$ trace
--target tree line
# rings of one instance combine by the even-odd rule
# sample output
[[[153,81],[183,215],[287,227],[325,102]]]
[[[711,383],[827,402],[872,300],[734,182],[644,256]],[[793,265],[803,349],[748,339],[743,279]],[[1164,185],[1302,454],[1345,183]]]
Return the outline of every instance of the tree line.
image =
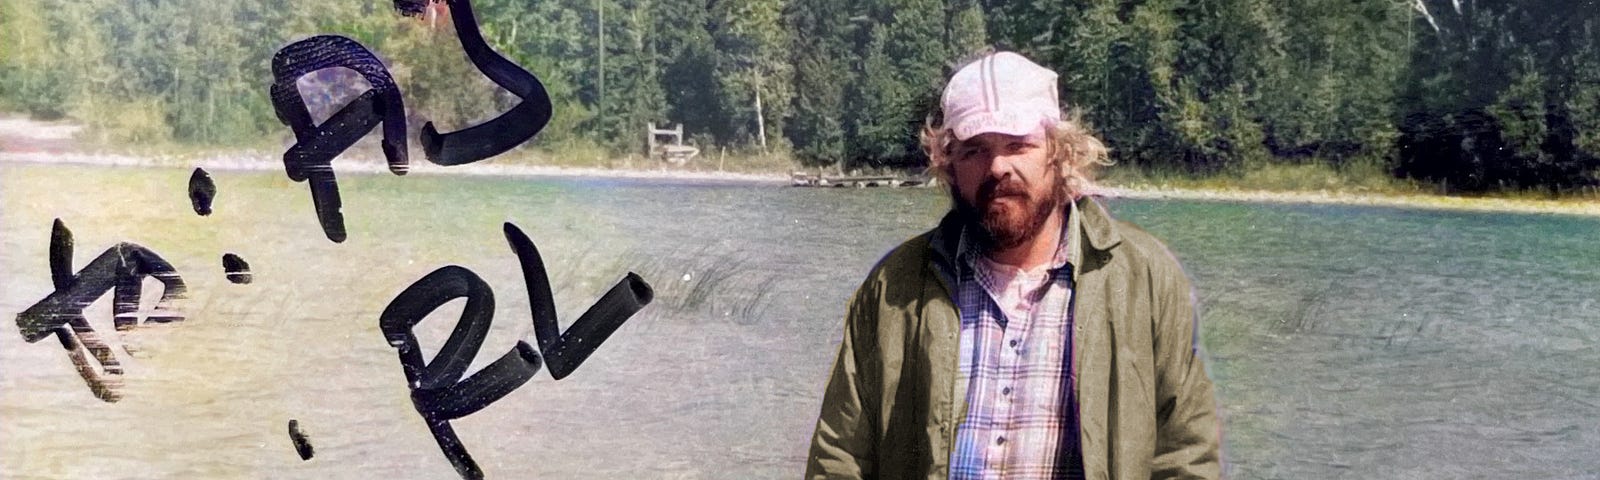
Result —
[[[1462,191],[1520,188],[1571,189],[1600,183],[1600,7],[1589,1],[1369,0],[1075,0],[1042,2],[970,0],[474,0],[485,37],[497,50],[539,76],[553,95],[556,117],[532,144],[556,149],[573,144],[601,145],[617,153],[643,151],[645,124],[680,124],[700,148],[785,154],[808,166],[916,168],[926,164],[915,135],[936,109],[942,81],[961,60],[986,47],[1019,51],[1061,73],[1061,98],[1078,108],[1123,164],[1197,174],[1239,171],[1280,163],[1364,166]],[[462,58],[447,20],[400,17],[389,0],[148,0],[7,0],[0,8],[0,105],[39,116],[76,118],[122,140],[230,144],[284,132],[267,101],[270,56],[290,41],[323,32],[359,40],[387,63],[405,94],[409,113],[450,128],[496,115],[516,100],[488,83]]]

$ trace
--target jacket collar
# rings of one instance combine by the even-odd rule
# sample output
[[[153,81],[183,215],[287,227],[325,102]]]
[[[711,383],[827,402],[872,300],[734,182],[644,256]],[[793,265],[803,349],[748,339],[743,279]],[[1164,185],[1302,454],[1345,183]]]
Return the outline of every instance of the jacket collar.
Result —
[[[1089,257],[1089,253],[1106,252],[1121,243],[1121,238],[1115,227],[1115,223],[1098,198],[1084,194],[1069,206],[1069,225],[1076,216],[1077,232],[1069,232],[1069,237],[1075,233],[1077,238],[1085,240],[1075,247],[1078,252],[1069,261],[1074,269],[1075,278],[1082,265],[1081,259]],[[953,292],[958,264],[958,255],[964,224],[953,207],[930,234],[929,239],[932,252],[931,259],[947,290]]]
[[[1074,205],[1075,212],[1082,214],[1081,221],[1081,232],[1088,241],[1088,246],[1097,251],[1108,251],[1123,241],[1115,227],[1115,221],[1105,209],[1099,197],[1085,195],[1078,198]]]

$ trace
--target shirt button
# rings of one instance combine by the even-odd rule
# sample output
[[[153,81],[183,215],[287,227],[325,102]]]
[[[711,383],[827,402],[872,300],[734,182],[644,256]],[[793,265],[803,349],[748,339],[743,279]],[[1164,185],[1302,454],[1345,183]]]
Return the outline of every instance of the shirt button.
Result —
[[[1005,436],[1001,436],[996,439],[996,444],[999,445],[1003,445],[1006,441]]]
[[[1002,395],[1009,395],[1012,391],[1011,387],[1004,387],[1002,390]]]
[[[1018,346],[1019,342],[1020,341],[1016,339],[1012,339],[1011,341],[1010,339],[1009,345],[1014,348]]]

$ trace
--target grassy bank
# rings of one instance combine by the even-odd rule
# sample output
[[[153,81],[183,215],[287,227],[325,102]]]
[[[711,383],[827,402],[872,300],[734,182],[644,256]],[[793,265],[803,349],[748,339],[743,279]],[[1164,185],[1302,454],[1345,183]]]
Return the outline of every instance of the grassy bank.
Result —
[[[1196,175],[1170,169],[1152,168],[1135,165],[1114,165],[1101,172],[1100,183],[1108,186],[1136,190],[1184,190],[1229,192],[1308,193],[1328,195],[1372,195],[1392,197],[1435,197],[1467,200],[1480,199],[1522,201],[1546,201],[1562,203],[1581,203],[1600,202],[1600,188],[1592,187],[1563,191],[1554,191],[1547,189],[1507,189],[1476,193],[1449,192],[1441,186],[1412,180],[1395,178],[1381,166],[1362,163],[1340,169],[1323,164],[1309,163],[1305,164],[1276,164],[1206,175]]]
[[[1362,167],[1341,170],[1314,165],[1272,165],[1245,171],[1200,176],[1121,165],[1110,167],[1102,174],[1100,183],[1114,195],[1139,198],[1166,198],[1229,201],[1361,205],[1452,210],[1600,215],[1600,192],[1593,188],[1564,192],[1552,192],[1545,190],[1503,190],[1470,195],[1451,195],[1432,185],[1413,181],[1392,178],[1382,168]]]

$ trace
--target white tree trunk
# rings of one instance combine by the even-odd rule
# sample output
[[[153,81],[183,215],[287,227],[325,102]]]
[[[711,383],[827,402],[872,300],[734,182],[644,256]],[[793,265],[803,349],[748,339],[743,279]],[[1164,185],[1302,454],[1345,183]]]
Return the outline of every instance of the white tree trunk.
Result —
[[[758,126],[758,142],[764,153],[767,146],[764,123],[760,90],[759,82],[755,91],[755,108]]]

